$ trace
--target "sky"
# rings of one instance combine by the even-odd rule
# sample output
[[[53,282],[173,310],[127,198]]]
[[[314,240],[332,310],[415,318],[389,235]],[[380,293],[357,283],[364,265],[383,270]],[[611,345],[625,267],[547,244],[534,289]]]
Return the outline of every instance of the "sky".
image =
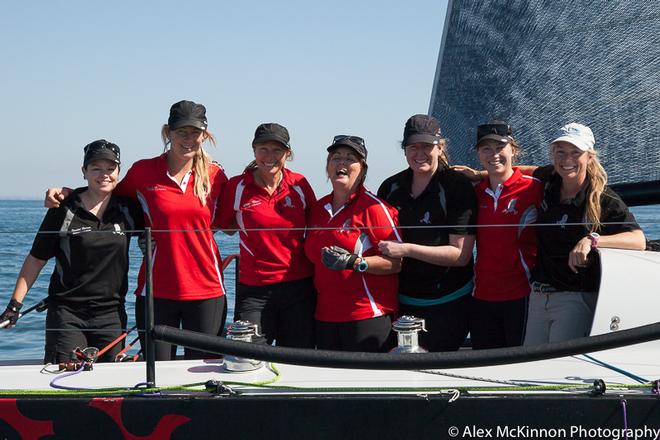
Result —
[[[173,103],[186,98],[206,105],[209,128],[218,138],[218,147],[207,150],[230,177],[240,173],[253,157],[251,143],[257,124],[275,121],[289,128],[294,157],[288,168],[306,175],[319,197],[331,191],[324,169],[327,147],[336,133],[363,136],[369,151],[367,185],[374,192],[385,178],[407,166],[399,144],[407,117],[428,111],[447,5],[447,1],[423,0],[412,3],[397,1],[260,1],[240,2],[212,1],[80,1],[37,0],[28,2],[5,1],[0,19],[0,48],[3,59],[0,75],[0,146],[5,171],[0,175],[0,198],[42,199],[47,186],[84,186],[81,170],[83,146],[100,137],[119,144],[122,151],[122,173],[136,160],[157,156],[164,151],[159,132]]]

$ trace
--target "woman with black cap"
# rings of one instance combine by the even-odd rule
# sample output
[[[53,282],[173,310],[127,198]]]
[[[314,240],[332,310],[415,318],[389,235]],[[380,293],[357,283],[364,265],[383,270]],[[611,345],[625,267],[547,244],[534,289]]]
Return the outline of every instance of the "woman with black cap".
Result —
[[[521,345],[523,341],[530,288],[530,272],[536,261],[536,231],[528,225],[536,222],[538,210],[542,197],[543,185],[540,180],[523,174],[519,168],[512,166],[521,149],[515,139],[510,125],[504,121],[493,120],[477,128],[476,151],[481,165],[488,173],[488,178],[480,181],[475,188],[479,204],[478,219],[479,225],[485,225],[477,229],[477,259],[475,267],[475,285],[471,310],[470,332],[473,349],[482,349],[515,346]]]
[[[476,221],[476,200],[471,181],[449,168],[446,153],[446,142],[441,133],[438,121],[430,115],[414,115],[406,122],[402,146],[409,168],[385,180],[378,190],[378,195],[397,208],[399,222],[403,227],[403,243],[392,241],[382,241],[378,247],[384,255],[404,259],[399,279],[399,311],[401,315],[411,315],[425,319],[427,332],[420,333],[420,345],[430,351],[444,351],[457,350],[469,332],[469,308],[473,286],[473,264],[472,253],[475,239],[473,226]]]
[[[384,256],[378,251],[378,244],[383,240],[400,241],[396,218],[396,210],[365,189],[363,185],[367,170],[367,150],[363,139],[356,136],[338,135],[328,149],[326,171],[333,188],[332,193],[324,197],[314,204],[309,217],[305,251],[315,268],[314,280],[318,293],[316,312],[316,344],[318,349],[381,352],[391,348],[391,323],[397,309],[397,275],[401,266],[400,258]]]
[[[59,207],[48,210],[21,269],[8,307],[0,317],[0,323],[8,321],[8,328],[16,325],[25,296],[50,258],[56,258],[56,267],[51,277],[48,292],[47,328],[44,363],[62,363],[71,362],[74,349],[90,347],[105,348],[125,330],[127,320],[124,303],[127,290],[128,252],[131,231],[143,228],[142,213],[137,202],[113,194],[119,174],[120,150],[118,146],[104,140],[97,140],[84,147],[83,175],[89,186],[74,190]],[[124,344],[117,344],[107,351],[98,361],[112,361]]]
[[[226,315],[226,302],[220,266],[221,258],[211,230],[221,192],[227,178],[221,166],[211,160],[203,145],[207,141],[215,146],[215,138],[208,129],[205,106],[191,101],[181,101],[171,105],[168,121],[162,128],[161,137],[164,144],[164,153],[156,157],[135,162],[118,186],[116,193],[138,199],[143,209],[146,224],[153,229],[154,248],[152,253],[154,309],[155,323],[215,335],[223,328]],[[136,319],[139,328],[144,328],[145,265],[143,261],[138,277],[136,305]],[[169,360],[175,358],[176,346],[161,342],[156,342],[156,360]],[[185,359],[193,359],[214,356],[209,354],[185,348]],[[46,201],[55,202],[55,196]]]
[[[240,229],[240,282],[237,289],[234,321],[245,320],[258,325],[258,331],[262,335],[259,341],[271,344],[274,340],[278,346],[313,348],[314,311],[316,295],[312,279],[313,267],[304,254],[303,243],[307,213],[316,200],[313,190],[304,176],[287,169],[286,162],[292,155],[289,133],[285,127],[276,123],[265,123],[257,127],[252,145],[255,159],[249,164],[243,173],[230,179],[223,192],[217,225],[223,229]]]

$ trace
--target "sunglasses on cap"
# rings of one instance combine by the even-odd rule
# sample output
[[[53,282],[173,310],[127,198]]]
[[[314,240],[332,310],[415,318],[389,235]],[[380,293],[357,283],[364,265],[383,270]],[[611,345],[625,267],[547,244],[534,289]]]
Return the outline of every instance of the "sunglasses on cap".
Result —
[[[503,123],[490,123],[486,124],[478,125],[477,132],[477,139],[481,139],[483,137],[491,134],[495,134],[504,137],[512,137],[512,130],[510,125]]]
[[[349,141],[357,144],[363,146],[365,146],[365,142],[363,138],[357,136],[343,135],[338,135],[333,137],[333,144],[335,144],[340,142]]]
[[[103,149],[109,150],[113,153],[119,158],[120,150],[118,146],[105,140],[99,140],[93,142],[89,144],[84,147],[84,154],[88,154],[88,153]]]

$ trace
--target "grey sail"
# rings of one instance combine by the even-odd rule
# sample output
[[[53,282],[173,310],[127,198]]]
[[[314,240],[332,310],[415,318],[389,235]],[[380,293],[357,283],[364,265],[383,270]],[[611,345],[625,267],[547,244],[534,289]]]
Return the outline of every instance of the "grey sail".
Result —
[[[528,0],[468,1],[450,0],[434,83],[430,113],[439,119],[448,141],[451,162],[477,165],[473,147],[476,126],[492,118],[503,118],[511,123],[524,152],[520,163],[541,165],[548,163],[548,144],[554,130],[567,122],[581,122],[592,127],[611,182],[633,204],[660,203],[660,1],[626,1],[594,0],[589,2]]]

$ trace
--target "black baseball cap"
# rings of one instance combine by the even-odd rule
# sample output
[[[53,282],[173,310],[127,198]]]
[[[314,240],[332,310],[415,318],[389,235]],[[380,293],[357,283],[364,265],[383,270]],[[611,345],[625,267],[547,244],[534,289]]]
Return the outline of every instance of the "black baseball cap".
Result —
[[[291,150],[289,133],[285,126],[275,123],[263,123],[257,127],[252,145],[272,141],[278,142],[287,148]]]
[[[119,165],[120,163],[120,149],[116,144],[108,142],[104,139],[100,139],[87,144],[84,148],[84,157],[83,166],[85,167],[90,163],[94,161],[103,159],[111,161]]]
[[[405,147],[417,143],[426,143],[435,145],[439,144],[440,140],[443,139],[438,120],[432,116],[422,114],[418,114],[409,118],[405,125],[402,146]]]
[[[183,100],[176,103],[171,106],[168,121],[168,125],[171,130],[175,130],[182,127],[189,126],[203,130],[207,129],[206,109],[203,105],[190,101]]]
[[[356,151],[360,157],[366,160],[367,156],[367,151],[364,139],[360,137],[356,136],[346,135],[337,135],[333,137],[333,142],[327,149],[328,153],[333,151],[341,146],[348,147]]]
[[[477,139],[476,146],[478,147],[484,140],[494,140],[500,142],[507,143],[513,140],[512,129],[508,122],[501,120],[492,120],[484,124],[479,125],[477,129]]]

